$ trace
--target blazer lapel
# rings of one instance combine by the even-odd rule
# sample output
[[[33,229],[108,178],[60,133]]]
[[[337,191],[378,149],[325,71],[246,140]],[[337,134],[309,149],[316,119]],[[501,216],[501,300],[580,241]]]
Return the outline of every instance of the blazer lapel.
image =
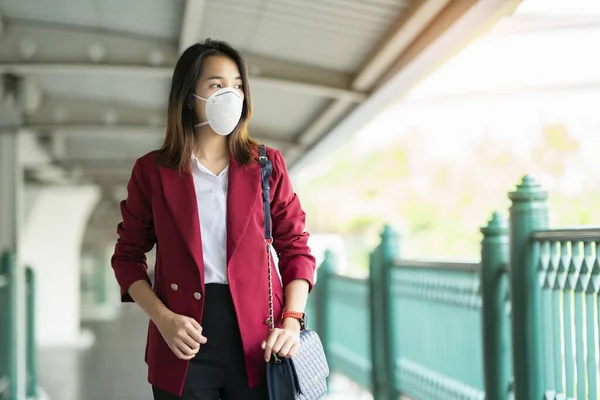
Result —
[[[249,222],[256,209],[255,206],[257,201],[261,196],[261,189],[260,166],[257,162],[247,165],[240,165],[232,154],[229,166],[229,173],[227,203],[227,265],[238,246],[240,241],[248,227]]]
[[[182,237],[182,239],[196,263],[203,282],[203,260],[200,228],[198,210],[198,206],[193,178],[190,173],[184,172],[180,174],[178,170],[168,169],[163,167],[159,167],[162,183],[163,193],[164,197]]]

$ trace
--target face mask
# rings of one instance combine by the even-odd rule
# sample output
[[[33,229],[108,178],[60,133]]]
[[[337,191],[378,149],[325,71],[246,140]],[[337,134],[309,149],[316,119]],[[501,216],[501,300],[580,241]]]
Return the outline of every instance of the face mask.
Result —
[[[195,127],[209,125],[217,133],[221,135],[229,135],[235,129],[241,117],[243,106],[243,100],[239,93],[234,88],[222,88],[206,98],[201,97],[195,94],[191,94],[195,97],[206,102],[205,111],[208,121],[196,124]]]

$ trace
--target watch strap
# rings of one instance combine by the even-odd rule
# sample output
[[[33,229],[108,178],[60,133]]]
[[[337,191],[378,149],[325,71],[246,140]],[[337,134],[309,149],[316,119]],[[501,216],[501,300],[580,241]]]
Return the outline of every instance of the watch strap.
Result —
[[[285,311],[282,316],[282,320],[286,319],[287,318],[293,318],[299,320],[301,325],[301,329],[305,330],[305,323],[306,317],[305,313],[301,312],[289,311]]]

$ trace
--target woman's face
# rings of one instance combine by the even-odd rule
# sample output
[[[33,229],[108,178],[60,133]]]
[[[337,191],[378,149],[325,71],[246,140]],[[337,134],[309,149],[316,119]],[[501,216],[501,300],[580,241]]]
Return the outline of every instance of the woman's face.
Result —
[[[235,62],[226,56],[209,56],[204,62],[202,66],[202,72],[196,84],[195,94],[204,98],[207,98],[215,92],[223,88],[233,88],[237,90],[243,98],[244,97],[241,74]],[[200,122],[207,121],[205,110],[206,102],[194,97],[194,108],[197,119]]]

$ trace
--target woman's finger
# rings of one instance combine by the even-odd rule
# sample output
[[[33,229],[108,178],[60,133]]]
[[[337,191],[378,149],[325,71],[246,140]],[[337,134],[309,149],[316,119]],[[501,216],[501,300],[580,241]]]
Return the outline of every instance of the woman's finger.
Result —
[[[272,351],[278,355],[286,343],[292,339],[290,335],[284,332],[282,332],[278,337],[276,342],[275,343],[272,347]]]
[[[288,341],[287,339],[282,348],[276,353],[281,357],[289,358],[288,355],[293,347],[295,343],[294,342],[291,338]]]
[[[274,330],[267,339],[265,345],[265,360],[267,363],[271,359],[273,346],[276,342],[279,334],[279,330]]]
[[[180,339],[180,340],[193,350],[196,352],[199,350],[200,346],[199,342],[189,335],[183,335]]]
[[[300,347],[299,343],[295,343],[291,348],[286,357],[287,358],[291,358],[295,356],[297,354]]]
[[[176,346],[171,347],[171,349],[176,356],[178,358],[184,360],[188,360],[194,357],[192,356],[187,356],[181,352],[181,350]]]
[[[180,339],[181,340],[176,340],[175,344],[178,349],[186,356],[194,356],[197,352],[197,350],[195,350]]]
[[[189,318],[189,321],[192,326],[198,331],[201,333],[202,332],[202,328],[200,324],[194,319],[193,318]]]
[[[191,322],[190,324],[185,327],[187,335],[189,335],[192,339],[198,343],[201,343],[201,340],[203,336],[201,334],[202,330],[200,327],[199,329],[195,327]]]

